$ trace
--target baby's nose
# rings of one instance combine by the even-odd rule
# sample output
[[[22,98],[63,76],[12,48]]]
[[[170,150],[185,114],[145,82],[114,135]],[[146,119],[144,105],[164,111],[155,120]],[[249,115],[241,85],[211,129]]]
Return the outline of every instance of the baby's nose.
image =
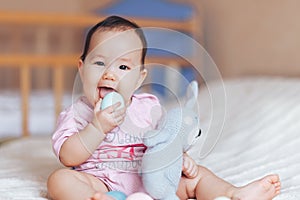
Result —
[[[104,80],[108,80],[115,81],[116,80],[116,76],[115,75],[111,70],[107,70],[107,72],[106,70],[102,77]]]

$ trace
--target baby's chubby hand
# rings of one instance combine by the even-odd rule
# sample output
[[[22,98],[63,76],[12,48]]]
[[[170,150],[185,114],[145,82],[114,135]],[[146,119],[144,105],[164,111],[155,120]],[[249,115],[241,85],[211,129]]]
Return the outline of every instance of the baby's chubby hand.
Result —
[[[94,119],[93,117],[92,123],[97,129],[105,134],[106,134],[112,130],[116,127],[122,124],[125,118],[126,112],[126,107],[124,107],[120,108],[121,104],[122,103],[118,102],[102,110],[101,111],[101,107],[102,99],[100,98],[98,102],[96,104],[94,110]]]
[[[182,171],[184,175],[188,178],[195,178],[198,174],[198,166],[194,160],[189,156],[185,153],[183,155],[183,164]]]

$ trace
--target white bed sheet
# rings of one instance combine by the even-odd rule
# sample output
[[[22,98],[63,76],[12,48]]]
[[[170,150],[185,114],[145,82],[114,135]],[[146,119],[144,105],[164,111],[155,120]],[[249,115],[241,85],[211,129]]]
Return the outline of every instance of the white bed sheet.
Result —
[[[300,200],[300,79],[269,78],[265,77],[234,80],[225,82],[225,88],[227,99],[225,106],[226,110],[225,121],[220,139],[211,153],[203,159],[196,158],[198,153],[195,147],[192,152],[198,163],[207,167],[217,174],[217,175],[234,184],[240,186],[270,173],[278,173],[282,182],[282,193],[274,199],[279,200]],[[201,119],[204,131],[208,131],[209,120],[212,114],[217,114],[221,108],[216,105],[214,111],[208,106],[207,90],[201,92],[199,99],[200,107]],[[222,126],[221,116],[211,123],[212,131],[217,127]],[[222,88],[220,84],[216,84],[212,89],[221,91]]]
[[[43,136],[35,136],[33,137],[23,138],[6,142],[0,146],[0,153],[1,157],[0,162],[0,200],[12,200],[19,199],[26,200],[33,199],[38,200],[47,199],[47,192],[46,181],[50,173],[56,169],[62,167],[61,165],[57,160],[52,151],[51,142],[51,138]]]
[[[190,152],[198,163],[207,167],[224,179],[238,186],[242,185],[270,173],[276,173],[280,175],[282,183],[282,192],[275,200],[300,200],[300,194],[300,102],[300,79],[266,78],[250,78],[229,81],[225,82],[227,100],[225,104],[226,112],[225,121],[220,138],[214,149],[205,158],[198,158],[199,150],[197,144]],[[6,143],[0,146],[0,199],[47,199],[46,180],[51,171],[62,166],[58,162],[51,149],[50,137],[36,137],[26,138]],[[223,116],[216,117],[214,121],[210,122],[212,114],[217,115],[219,109],[223,109],[219,105],[209,106],[208,90],[201,88],[199,98],[202,128],[204,132],[213,131],[215,127],[220,127],[223,123]],[[223,88],[217,82],[210,90],[218,91]]]

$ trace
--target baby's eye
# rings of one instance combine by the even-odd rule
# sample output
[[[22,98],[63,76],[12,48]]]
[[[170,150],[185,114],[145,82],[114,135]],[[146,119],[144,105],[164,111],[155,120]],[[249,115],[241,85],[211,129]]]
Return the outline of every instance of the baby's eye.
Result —
[[[128,70],[131,69],[127,66],[125,65],[121,65],[120,64],[119,69],[124,70]]]
[[[93,64],[100,66],[105,66],[104,62],[100,61],[97,61]]]

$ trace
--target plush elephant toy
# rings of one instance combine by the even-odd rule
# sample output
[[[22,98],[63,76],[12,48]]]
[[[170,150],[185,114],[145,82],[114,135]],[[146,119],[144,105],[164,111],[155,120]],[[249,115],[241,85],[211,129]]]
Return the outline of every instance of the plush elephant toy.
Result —
[[[157,130],[150,131],[145,134],[143,141],[147,148],[142,160],[142,165],[141,170],[143,183],[147,193],[155,199],[164,200],[174,200],[179,199],[176,194],[176,193],[182,172],[183,157],[183,153],[189,149],[199,137],[201,133],[199,126],[199,119],[197,111],[197,107],[198,85],[196,81],[190,83],[186,96],[187,100],[184,105],[170,110],[165,116],[162,124],[158,128]]]

